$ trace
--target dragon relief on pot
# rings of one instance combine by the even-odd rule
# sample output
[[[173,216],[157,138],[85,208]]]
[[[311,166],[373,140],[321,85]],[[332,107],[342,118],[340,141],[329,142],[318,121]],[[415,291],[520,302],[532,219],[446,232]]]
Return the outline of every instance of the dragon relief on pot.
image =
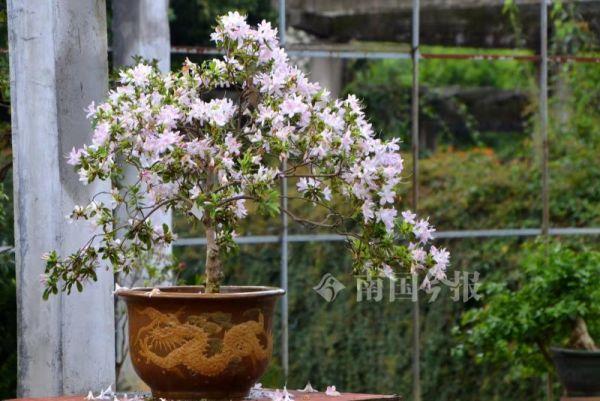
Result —
[[[153,308],[149,307],[137,312],[151,320],[148,324],[139,329],[134,343],[140,356],[148,362],[167,370],[179,372],[181,366],[196,374],[213,377],[221,373],[230,365],[247,358],[255,365],[266,362],[272,354],[272,338],[270,332],[265,331],[264,317],[260,310],[247,311],[247,315],[254,312],[258,319],[235,324],[231,323],[231,315],[219,312],[188,316],[180,320],[181,311],[176,313],[162,313]]]

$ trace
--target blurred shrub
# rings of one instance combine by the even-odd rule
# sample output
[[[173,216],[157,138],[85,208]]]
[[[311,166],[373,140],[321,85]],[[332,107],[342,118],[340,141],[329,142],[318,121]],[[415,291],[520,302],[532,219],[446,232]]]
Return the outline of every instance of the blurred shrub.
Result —
[[[4,253],[0,255],[0,333],[3,333],[3,339],[0,343],[0,398],[5,399],[14,398],[16,395],[17,359],[16,350],[17,346],[16,333],[17,329],[16,314],[16,287],[14,265],[14,256],[10,253]]]
[[[578,318],[582,320],[589,330],[593,339],[600,340],[600,288],[598,284],[600,277],[600,252],[590,250],[585,247],[542,241],[525,247],[519,264],[522,268],[515,279],[502,282],[490,281],[483,286],[482,291],[486,296],[484,307],[473,309],[463,315],[462,320],[464,346],[459,346],[460,351],[466,350],[472,353],[475,360],[489,364],[510,362],[510,372],[516,377],[539,376],[553,368],[549,350],[550,346],[581,347],[577,342],[581,339],[572,337]]]
[[[489,61],[425,59],[420,62],[420,111],[422,139],[428,149],[434,148],[437,142],[464,147],[476,145],[502,145],[511,149],[519,144],[522,132],[487,132],[485,121],[488,117],[487,110],[469,99],[478,88],[482,96],[487,96],[492,108],[506,96],[527,96],[527,92],[536,88],[533,79],[534,68],[532,64],[515,61]],[[410,133],[410,103],[412,80],[412,70],[410,60],[382,60],[372,61],[359,60],[350,64],[351,78],[344,91],[357,94],[363,101],[377,131],[387,136],[396,136],[409,143]],[[517,51],[490,50],[459,48],[425,47],[421,52],[441,54],[453,53],[466,54],[504,53]],[[524,109],[510,116],[496,115],[496,119],[504,119],[504,124],[511,124],[522,119],[521,115],[528,111]],[[504,108],[510,112],[509,103]]]
[[[210,42],[210,33],[212,32],[217,17],[231,11],[237,11],[248,16],[248,22],[254,25],[264,19],[274,21],[276,16],[276,12],[272,7],[272,2],[268,0],[170,0],[170,16],[171,42],[175,45],[200,46],[210,46],[215,44]]]

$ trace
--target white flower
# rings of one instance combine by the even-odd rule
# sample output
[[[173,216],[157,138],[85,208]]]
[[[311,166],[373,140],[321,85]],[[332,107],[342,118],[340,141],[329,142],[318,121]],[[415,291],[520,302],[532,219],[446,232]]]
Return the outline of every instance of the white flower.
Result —
[[[79,180],[82,184],[87,185],[89,180],[88,175],[89,171],[83,168],[81,168],[78,170]]]
[[[117,294],[120,291],[125,290],[129,290],[129,288],[127,287],[121,286],[117,283],[115,283],[115,288],[113,292],[112,293],[113,295]]]
[[[319,185],[318,181],[313,178],[309,178],[304,177],[300,178],[297,184],[297,188],[299,192],[304,193],[310,190],[318,187]]]
[[[273,401],[294,401],[294,399],[293,394],[289,393],[286,388],[285,385],[282,392],[278,389],[273,392],[270,392],[266,395]]]
[[[239,219],[245,218],[247,214],[247,210],[245,207],[245,201],[244,199],[240,199],[235,202],[234,211],[235,216]]]
[[[326,186],[327,187],[324,187],[322,191],[323,197],[325,200],[330,201],[332,196],[332,193],[330,188]]]
[[[449,263],[449,252],[445,248],[439,249],[432,245],[430,249],[430,254],[435,263],[434,268],[433,266],[432,272],[438,279],[445,278],[445,272],[447,267]]]
[[[114,394],[111,384],[107,389],[103,390],[101,390],[100,394],[96,397],[95,398],[95,399],[100,400],[109,400],[113,398]]]
[[[365,201],[363,204],[361,209],[364,221],[366,223],[375,217],[374,206],[375,206],[373,202],[369,201]]]
[[[285,98],[283,102],[280,107],[280,110],[283,115],[286,116],[292,117],[297,114],[301,114],[307,111],[308,107],[304,101],[300,96],[296,95],[292,95],[292,96]]]
[[[384,277],[385,277],[391,280],[392,281],[396,281],[396,277],[394,272],[390,265],[388,265],[384,263],[381,271]]]
[[[246,22],[246,17],[240,14],[236,11],[230,12],[221,18],[221,23],[225,31],[224,33],[233,39],[241,39],[250,32],[250,28]]]
[[[424,244],[433,239],[433,232],[435,232],[435,228],[431,227],[427,220],[421,219],[414,225],[413,231],[414,235],[418,238],[420,242]]]
[[[391,188],[390,186],[386,185],[382,190],[378,192],[378,193],[380,197],[380,205],[384,205],[387,203],[394,203],[395,199],[395,193]]]
[[[308,382],[304,388],[300,390],[296,390],[300,392],[313,393],[318,392],[317,390],[313,388],[310,382]]]
[[[201,192],[201,188],[197,185],[195,185],[190,191],[190,199],[193,199],[191,200],[198,198]]]
[[[199,220],[202,221],[202,220],[204,216],[204,209],[199,207],[195,204],[194,205],[190,210],[190,213],[194,216]]]
[[[93,100],[91,103],[85,110],[87,114],[86,113],[86,118],[88,118],[88,119],[93,116],[96,112],[96,108],[95,103]]]
[[[403,211],[401,214],[404,220],[405,221],[410,224],[414,225],[415,223],[416,214],[413,213],[409,210],[405,210],[407,211]]]
[[[152,67],[144,64],[139,64],[132,69],[131,70],[131,79],[126,82],[133,82],[136,86],[140,86],[144,87],[149,81],[149,76],[152,71]]]
[[[331,385],[333,386],[327,386],[325,393],[328,396],[341,396],[341,393],[337,391],[335,386]]]
[[[270,396],[272,392],[266,390],[262,388],[262,384],[260,383],[255,383],[255,385],[251,388],[249,396],[250,399],[259,399],[270,398]]]
[[[73,147],[67,158],[67,163],[74,166],[80,163],[81,159],[81,157],[84,153],[84,149],[77,149]]]
[[[384,223],[387,232],[390,233],[393,231],[394,225],[394,220],[398,212],[394,209],[382,209],[376,213],[378,221],[380,221]]]

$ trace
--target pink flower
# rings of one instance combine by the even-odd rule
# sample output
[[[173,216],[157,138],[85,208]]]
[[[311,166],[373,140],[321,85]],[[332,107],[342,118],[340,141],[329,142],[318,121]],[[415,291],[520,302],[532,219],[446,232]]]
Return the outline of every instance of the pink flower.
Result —
[[[247,210],[245,207],[245,200],[243,199],[239,199],[241,200],[237,200],[235,204],[234,211],[235,216],[239,219],[241,219],[247,216]]]
[[[297,184],[297,188],[299,192],[304,193],[311,189],[318,187],[318,182],[313,178],[307,178],[303,177],[301,178],[300,178]]]
[[[148,150],[161,154],[168,150],[172,150],[174,145],[180,141],[181,139],[180,135],[176,132],[172,131],[167,131],[151,140],[147,141],[148,146]]]
[[[166,128],[171,129],[175,127],[180,116],[180,111],[175,107],[171,105],[167,105],[162,107],[159,114],[157,118],[157,124],[163,124]]]
[[[422,248],[418,247],[415,246],[411,251],[411,255],[413,259],[417,264],[421,264],[425,262],[425,259],[427,255],[426,251]]]
[[[93,136],[92,141],[94,145],[99,146],[103,146],[105,142],[109,139],[110,135],[110,127],[108,123],[101,123],[95,128]]]
[[[327,386],[325,393],[328,396],[340,396],[341,394],[341,393],[337,391],[335,386]]]
[[[256,31],[256,38],[261,42],[266,43],[270,45],[276,45],[277,39],[277,29],[272,28],[271,23],[263,20],[258,24]]]
[[[297,114],[301,114],[305,112],[308,108],[308,107],[301,97],[297,95],[293,95],[289,97],[286,97],[280,107],[280,110],[282,114],[287,116],[292,117]]]
[[[433,232],[437,231],[431,226],[427,220],[422,219],[414,224],[413,231],[414,235],[418,238],[420,242],[424,244],[433,239]]]
[[[325,200],[330,201],[332,196],[332,193],[330,188],[326,186],[327,187],[324,187],[322,191],[323,197]]]
[[[384,263],[381,271],[384,277],[385,277],[393,281],[396,281],[396,278],[393,270],[392,267]]]
[[[238,46],[242,44],[243,39],[247,37],[251,31],[250,28],[246,22],[246,17],[241,15],[236,11],[234,12],[230,12],[226,15],[221,18],[221,23],[224,29],[224,33],[232,39],[238,41]]]
[[[227,124],[231,119],[235,113],[236,107],[233,103],[231,99],[214,99],[209,102],[209,116],[212,122],[216,125],[221,127]]]
[[[363,217],[365,223],[366,223],[375,217],[375,213],[373,209],[375,205],[374,204],[373,202],[366,200],[363,204],[361,210]]]
[[[267,396],[273,401],[294,401],[294,398],[292,394],[288,392],[285,386],[284,387],[283,392],[278,389],[273,392],[271,392],[267,393]]]
[[[449,252],[444,248],[439,249],[432,245],[430,249],[430,253],[435,263],[434,268],[441,273],[445,272],[446,269],[449,263]]]
[[[260,124],[265,125],[265,123],[270,121],[276,117],[277,115],[275,111],[269,107],[267,107],[263,104],[259,104],[258,107],[258,115],[256,121]]]
[[[395,209],[391,209],[387,208],[389,209],[381,209],[381,210],[377,212],[377,220],[383,222],[385,226],[388,233],[392,233],[394,228],[394,220],[397,214],[397,212]]]
[[[390,203],[390,204],[394,203],[395,199],[395,192],[389,187],[391,186],[386,185],[382,190],[378,192],[378,193],[380,197],[380,205],[385,205],[386,203]]]
[[[346,131],[346,133],[342,136],[340,146],[343,151],[347,153],[349,153],[351,149],[351,144],[352,146],[353,142],[350,131]]]
[[[405,210],[407,211],[403,211],[401,214],[404,220],[405,221],[410,224],[414,225],[416,223],[415,220],[417,216],[409,210]]]
[[[152,67],[144,64],[139,64],[131,70],[131,77],[132,75],[131,81],[137,86],[141,86],[141,87],[145,86],[149,81],[149,76],[152,71]]]
[[[190,191],[190,199],[193,199],[191,200],[198,198],[201,192],[201,188],[199,186],[195,185]]]
[[[239,155],[240,151],[241,145],[231,133],[228,133],[225,139],[225,143],[226,149],[229,152],[235,155]]]
[[[74,166],[80,163],[81,159],[82,154],[83,156],[84,150],[82,149],[75,149],[75,147],[73,147],[67,158],[67,163]]]
[[[96,112],[96,108],[95,103],[93,100],[92,103],[85,109],[86,113],[87,111],[86,118],[90,119],[88,118],[92,117]]]

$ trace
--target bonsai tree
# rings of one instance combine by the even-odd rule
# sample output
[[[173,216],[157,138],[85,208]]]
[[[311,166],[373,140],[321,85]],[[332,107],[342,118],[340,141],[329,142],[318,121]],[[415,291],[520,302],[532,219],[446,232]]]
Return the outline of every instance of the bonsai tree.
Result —
[[[373,275],[393,273],[402,269],[425,272],[437,278],[444,277],[449,255],[447,251],[429,245],[434,229],[426,219],[418,219],[411,211],[397,212],[403,167],[398,140],[384,141],[377,138],[356,97],[351,95],[342,100],[331,98],[329,92],[311,81],[296,67],[291,65],[284,50],[278,46],[277,33],[267,21],[250,28],[243,15],[233,12],[220,18],[211,37],[224,56],[198,64],[186,61],[179,71],[162,75],[152,64],[142,62],[120,73],[119,86],[112,90],[103,104],[89,106],[89,115],[93,128],[92,143],[70,153],[68,160],[77,170],[83,184],[98,180],[111,180],[112,191],[95,196],[89,204],[75,207],[69,219],[88,221],[99,228],[99,233],[90,239],[75,253],[62,258],[54,251],[45,255],[45,296],[61,290],[82,289],[84,281],[97,277],[95,271],[101,260],[108,261],[115,270],[127,272],[136,267],[136,260],[148,253],[159,254],[175,239],[168,226],[154,226],[151,219],[156,211],[169,209],[186,214],[203,225],[207,243],[204,290],[218,293],[222,276],[221,261],[235,246],[235,229],[248,213],[247,206],[251,202],[257,212],[267,216],[280,213],[280,181],[284,176],[298,188],[298,199],[326,211],[325,220],[313,221],[285,209],[281,211],[299,223],[326,228],[347,235],[355,272]],[[137,170],[137,181],[127,185],[120,184],[125,164]],[[119,222],[113,211],[119,206],[127,212],[128,220]],[[342,202],[345,213],[335,206]]]
[[[497,362],[510,361],[512,368],[518,371],[517,375],[529,376],[548,371],[553,366],[549,350],[550,346],[561,346],[570,348],[592,350],[598,349],[593,337],[600,335],[600,288],[597,283],[600,278],[600,253],[584,249],[578,249],[555,242],[542,243],[527,246],[524,253],[522,275],[517,283],[511,285],[489,282],[483,286],[485,306],[469,311],[462,318],[464,338],[467,348],[476,351],[478,362]]]

